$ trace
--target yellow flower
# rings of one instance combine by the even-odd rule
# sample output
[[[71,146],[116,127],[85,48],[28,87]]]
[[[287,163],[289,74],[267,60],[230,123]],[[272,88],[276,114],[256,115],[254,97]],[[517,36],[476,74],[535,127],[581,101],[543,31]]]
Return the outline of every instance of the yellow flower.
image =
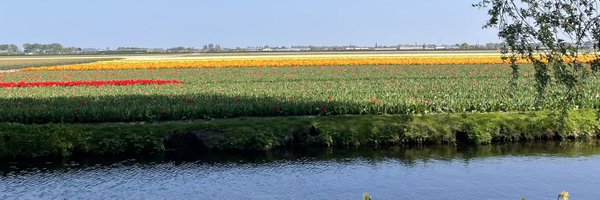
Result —
[[[560,193],[558,197],[560,198],[558,199],[565,200],[569,200],[570,195],[569,192],[564,191]]]
[[[32,68],[25,68],[24,71],[51,71],[74,70],[109,70],[132,69],[161,69],[184,68],[210,68],[233,67],[291,67],[314,66],[341,66],[364,65],[439,65],[443,64],[450,65],[477,64],[500,64],[504,63],[500,56],[468,56],[406,56],[368,57],[358,56],[336,57],[319,57],[309,58],[305,57],[265,58],[228,58],[193,60],[163,60],[141,61],[128,61],[124,60],[112,61],[102,61],[91,63],[60,66],[52,66]],[[593,57],[583,57],[580,61],[589,61]],[[518,60],[519,63],[527,63],[527,60]]]

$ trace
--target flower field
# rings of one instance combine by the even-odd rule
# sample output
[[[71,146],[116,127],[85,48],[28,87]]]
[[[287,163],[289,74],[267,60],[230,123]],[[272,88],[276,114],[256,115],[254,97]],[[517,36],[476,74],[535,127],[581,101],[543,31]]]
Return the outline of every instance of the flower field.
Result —
[[[227,118],[243,116],[290,116],[313,115],[446,113],[514,111],[525,111],[557,108],[561,102],[547,100],[535,108],[534,99],[535,90],[532,66],[524,65],[519,90],[511,90],[508,83],[510,68],[498,58],[475,58],[449,61],[447,56],[428,60],[414,60],[394,58],[385,58],[370,60],[365,58],[347,59],[277,59],[268,61],[257,59],[240,61],[210,60],[213,65],[207,65],[209,61],[187,60],[140,61],[105,61],[89,64],[68,65],[60,67],[32,68],[15,73],[0,74],[0,82],[54,82],[125,80],[142,79],[179,80],[186,84],[141,85],[90,87],[16,87],[0,88],[0,122],[38,123],[55,122],[102,122],[191,119],[206,118]],[[588,84],[589,89],[584,95],[583,107],[600,108],[600,81],[593,79]],[[557,88],[549,87],[548,95],[556,95]],[[264,65],[277,67],[241,67]],[[322,66],[296,67],[317,64]],[[226,66],[237,66],[230,68],[220,68]]]
[[[46,82],[14,82],[0,83],[0,87],[4,88],[13,87],[47,87],[68,86],[95,86],[118,85],[124,85],[122,86],[131,85],[144,85],[155,84],[159,85],[170,84],[183,84],[183,82],[175,80],[146,80],[140,79],[138,80],[120,80],[98,81],[72,81],[60,82],[56,81]]]
[[[49,58],[45,59],[35,58],[21,58],[17,59],[5,58],[0,57],[0,70],[5,70],[18,69],[28,67],[30,68],[42,66],[49,66],[49,65],[53,66],[70,65],[88,63],[103,61],[115,60],[119,58]]]
[[[163,69],[186,68],[211,68],[234,67],[288,67],[311,66],[346,66],[369,65],[433,65],[446,64],[451,65],[474,64],[499,64],[503,63],[502,59],[498,56],[412,56],[408,57],[337,57],[321,58],[317,57],[309,58],[297,58],[293,57],[289,58],[227,58],[192,60],[127,61],[105,61],[90,63],[61,66],[52,66],[29,68],[25,68],[26,71],[51,71],[74,70],[113,70],[136,69]]]
[[[212,59],[190,60],[176,60],[124,61],[120,60],[114,61],[104,61],[89,63],[60,66],[52,66],[25,68],[26,71],[53,71],[76,70],[115,70],[138,69],[169,69],[192,68],[212,68],[235,67],[291,67],[314,66],[342,66],[387,65],[447,65],[502,64],[504,63],[500,56],[418,56],[386,57],[353,57],[315,57],[307,58],[295,57],[273,58],[224,58]],[[581,58],[584,61],[589,61],[595,58],[591,56]],[[521,60],[520,63],[527,63]]]

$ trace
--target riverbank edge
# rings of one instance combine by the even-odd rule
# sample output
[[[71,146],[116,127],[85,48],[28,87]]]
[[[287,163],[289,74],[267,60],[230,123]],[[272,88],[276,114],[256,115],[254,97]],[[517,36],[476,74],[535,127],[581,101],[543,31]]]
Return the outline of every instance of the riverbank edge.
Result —
[[[542,140],[583,140],[600,138],[599,110],[571,110],[563,126],[560,125],[560,115],[550,111],[522,112],[465,113],[416,115],[372,115],[326,116],[266,117],[248,117],[227,119],[157,122],[85,124],[34,124],[0,123],[0,158],[33,157],[66,157],[74,155],[91,155],[149,154],[175,150],[204,151],[220,150],[263,151],[275,148],[300,145],[319,146],[371,146],[405,144],[482,144]]]

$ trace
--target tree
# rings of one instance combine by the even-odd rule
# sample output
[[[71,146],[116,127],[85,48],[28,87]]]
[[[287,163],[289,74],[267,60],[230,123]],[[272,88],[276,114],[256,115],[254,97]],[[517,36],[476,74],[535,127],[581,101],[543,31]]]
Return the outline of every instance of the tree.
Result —
[[[52,44],[45,45],[41,45],[44,46],[46,51],[45,53],[52,54],[57,54],[62,53],[62,52],[64,48],[61,44],[56,43],[52,43]]]
[[[46,44],[32,43],[34,44],[26,43],[24,44],[23,45],[23,49],[25,53],[44,54],[55,54],[62,53],[64,49],[64,47],[60,44],[58,43]]]
[[[543,99],[548,98],[545,94],[547,86],[554,85],[561,89],[559,95],[553,97],[563,102],[563,117],[572,106],[577,106],[585,88],[585,82],[596,75],[600,68],[600,55],[596,53],[600,45],[600,16],[597,10],[598,0],[483,0],[472,6],[487,10],[489,17],[483,28],[499,28],[498,36],[506,43],[502,48],[503,58],[510,63],[512,70],[511,85],[516,89],[518,85],[519,71],[520,67],[518,61],[526,61],[533,64],[535,71],[535,77],[537,97],[537,106]]]
[[[13,54],[15,54],[19,52],[19,50],[17,46],[13,44],[3,44],[1,45],[0,46],[0,53]]]
[[[23,49],[25,53],[37,53],[37,51],[39,48],[39,44],[37,43],[32,44],[28,43],[24,43],[26,44],[23,44]]]
[[[470,49],[470,45],[467,43],[462,43],[459,48],[462,49]]]

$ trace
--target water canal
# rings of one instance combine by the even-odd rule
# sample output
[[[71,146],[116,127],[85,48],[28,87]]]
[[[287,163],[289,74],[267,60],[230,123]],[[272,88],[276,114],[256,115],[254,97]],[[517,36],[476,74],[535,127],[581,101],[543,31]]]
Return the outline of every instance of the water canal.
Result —
[[[262,199],[361,199],[364,192],[369,192],[374,199],[522,199],[555,199],[561,191],[571,192],[571,199],[598,199],[600,194],[600,146],[596,143],[558,143],[537,143],[493,145],[475,147],[437,146],[411,146],[374,149],[304,149],[280,150],[263,153],[204,153],[200,154],[172,153],[152,157],[132,158],[75,159],[59,161],[2,161],[0,165],[0,199]]]

